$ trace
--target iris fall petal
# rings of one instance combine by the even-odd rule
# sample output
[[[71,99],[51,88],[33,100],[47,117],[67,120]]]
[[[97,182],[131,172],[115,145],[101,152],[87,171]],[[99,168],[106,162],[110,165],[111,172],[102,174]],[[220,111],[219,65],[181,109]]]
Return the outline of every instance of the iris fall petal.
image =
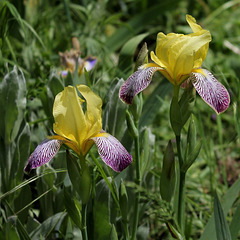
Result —
[[[198,93],[205,102],[216,111],[217,114],[224,112],[228,107],[230,103],[230,97],[228,92],[224,86],[219,82],[217,80],[212,74],[212,73],[205,69],[198,69],[197,71],[192,73],[190,76],[190,80],[191,80],[193,85]]]
[[[56,154],[59,150],[61,146],[62,142],[58,140],[47,140],[49,139],[45,140],[40,144],[39,144],[29,158],[27,164],[24,169],[25,172],[30,172],[30,170],[36,168],[45,164],[51,160]]]
[[[131,156],[123,146],[116,138],[111,135],[107,133],[101,133],[96,136],[91,139],[95,142],[95,143],[98,149],[98,152],[103,161],[116,172],[119,172],[123,170],[132,162],[132,158]]]
[[[153,74],[157,71],[162,69],[162,68],[155,64],[147,64],[143,65],[134,73],[127,79],[120,89],[119,94],[121,100],[128,104],[132,104],[133,99],[135,95],[147,88],[151,81]]]

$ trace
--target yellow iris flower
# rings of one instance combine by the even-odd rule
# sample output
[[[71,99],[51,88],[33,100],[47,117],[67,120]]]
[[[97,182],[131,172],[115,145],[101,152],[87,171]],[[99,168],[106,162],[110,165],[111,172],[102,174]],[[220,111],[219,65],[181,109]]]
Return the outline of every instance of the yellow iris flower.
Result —
[[[121,171],[127,167],[132,161],[132,157],[117,139],[102,130],[102,120],[101,116],[102,110],[102,102],[101,98],[92,92],[90,88],[84,85],[78,85],[77,89],[72,86],[67,87],[55,97],[53,109],[53,114],[55,121],[53,128],[54,132],[58,135],[51,136],[40,144],[31,155],[25,168],[25,171],[28,172],[32,169],[40,166],[50,161],[59,150],[61,145],[65,144],[80,156],[85,156],[95,142],[98,149],[99,154],[103,161],[115,171]],[[81,95],[85,100],[79,97],[77,90],[78,90]]]
[[[157,46],[155,52],[151,52],[151,59],[156,63],[156,67],[161,67],[162,69],[160,70],[164,75],[172,84],[176,85],[180,85],[190,74],[195,69],[201,67],[202,63],[206,57],[211,36],[210,32],[202,29],[200,25],[197,24],[195,19],[191,16],[187,14],[186,19],[191,28],[193,33],[187,35],[181,34],[172,33],[165,35],[164,33],[160,32],[157,37]]]
[[[208,104],[218,113],[225,111],[228,107],[230,102],[229,94],[223,85],[217,81],[217,80],[208,70],[200,68],[206,57],[211,39],[211,35],[208,30],[204,30],[201,26],[197,24],[195,19],[191,15],[186,15],[186,19],[193,32],[186,35],[182,34],[170,33],[166,35],[160,31],[157,36],[157,44],[155,52],[151,52],[151,59],[153,62],[142,65],[135,73],[130,76],[121,88],[119,93],[122,100],[128,104],[131,104],[134,96],[145,89],[150,83],[153,75],[156,71],[160,71],[173,85],[177,86],[182,85],[182,87],[191,82],[204,101]]]

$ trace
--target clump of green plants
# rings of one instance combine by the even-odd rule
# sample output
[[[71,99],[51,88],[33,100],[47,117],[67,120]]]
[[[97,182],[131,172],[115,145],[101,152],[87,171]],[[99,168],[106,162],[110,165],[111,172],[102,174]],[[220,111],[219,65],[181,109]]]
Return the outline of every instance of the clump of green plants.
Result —
[[[239,149],[240,125],[239,69],[240,65],[239,33],[239,1],[198,1],[191,3],[185,0],[155,1],[76,1],[72,0],[56,1],[27,0],[22,2],[5,0],[0,3],[1,20],[0,33],[0,111],[2,118],[0,129],[0,239],[105,239],[147,239],[239,239],[240,204],[239,199],[240,180]]]

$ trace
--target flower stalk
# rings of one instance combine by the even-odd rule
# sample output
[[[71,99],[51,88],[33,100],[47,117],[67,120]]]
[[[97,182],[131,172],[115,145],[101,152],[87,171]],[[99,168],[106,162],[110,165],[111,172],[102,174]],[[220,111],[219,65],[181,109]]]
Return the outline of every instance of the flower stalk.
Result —
[[[88,240],[87,227],[87,204],[88,203],[82,205],[82,239],[84,240]]]
[[[126,114],[126,118],[129,132],[133,138],[134,142],[135,154],[135,158],[136,174],[135,183],[137,186],[141,186],[141,177],[140,156],[140,147],[139,134],[138,125],[139,119],[141,115],[142,109],[142,99],[140,95],[140,99],[136,98],[136,100],[131,108],[131,112],[133,116],[132,118],[131,114],[127,111]],[[136,238],[139,219],[139,211],[140,205],[139,207],[140,201],[140,192],[138,191],[135,196],[134,211],[133,226],[131,240],[135,240]]]
[[[185,179],[186,173],[183,171],[182,170],[183,163],[181,147],[181,136],[179,135],[180,136],[176,136],[177,151],[179,162],[179,187],[178,204],[177,221],[182,233],[184,233],[184,229],[185,209]]]
[[[136,176],[135,183],[139,186],[141,185],[141,181],[140,164],[140,148],[139,139],[139,135],[137,135],[134,139],[135,150],[136,168]],[[132,236],[131,240],[135,240],[136,238],[137,230],[139,219],[139,208],[140,198],[140,194],[139,190],[136,194],[135,202],[134,215],[133,227]]]

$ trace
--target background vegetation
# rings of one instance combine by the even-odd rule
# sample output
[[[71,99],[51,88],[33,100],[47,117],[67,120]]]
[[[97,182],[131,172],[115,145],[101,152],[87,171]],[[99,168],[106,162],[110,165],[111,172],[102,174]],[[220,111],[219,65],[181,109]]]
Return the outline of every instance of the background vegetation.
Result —
[[[203,28],[210,30],[212,37],[208,54],[204,64],[227,88],[231,96],[231,105],[225,113],[217,116],[212,109],[197,97],[192,118],[196,122],[198,138],[203,142],[201,151],[196,161],[190,169],[186,181],[186,239],[216,239],[215,225],[213,219],[214,193],[217,192],[233,239],[239,239],[240,203],[239,197],[240,181],[240,126],[239,122],[240,112],[240,1],[204,0],[191,1],[185,0],[167,0],[163,1],[131,0],[108,1],[68,0],[59,1],[29,0],[21,1],[14,0],[0,2],[0,145],[0,208],[0,239],[80,239],[81,217],[81,206],[68,178],[66,156],[64,148],[49,164],[31,172],[30,176],[24,174],[23,169],[30,154],[45,137],[52,134],[52,107],[55,95],[69,84],[86,83],[103,99],[103,128],[120,140],[133,155],[131,139],[127,134],[125,116],[126,107],[118,98],[118,90],[123,81],[133,72],[137,54],[145,41],[149,50],[154,50],[157,32],[165,32],[189,33],[190,29],[185,20],[185,14],[192,14]],[[102,164],[102,171],[90,160],[97,155],[95,147],[91,151],[89,160],[92,170],[92,179],[95,185],[89,211],[89,239],[120,239],[124,239],[122,222],[117,205],[112,196],[114,192],[120,195],[122,182],[128,193],[127,217],[130,228],[132,220],[134,191],[141,191],[141,203],[138,233],[137,239],[171,239],[169,232],[164,222],[172,216],[171,208],[161,200],[159,191],[163,157],[168,141],[174,137],[169,120],[169,109],[172,92],[171,84],[156,73],[153,82],[143,95],[144,102],[142,115],[140,121],[142,152],[141,172],[144,186],[140,189],[134,185],[134,164],[120,174],[116,174]],[[59,52],[63,52],[72,48],[72,37],[79,39],[82,58],[92,55],[97,57],[97,63],[93,70],[79,76],[69,74],[66,78],[59,77],[60,65]],[[110,189],[105,178],[114,179],[114,183]]]

